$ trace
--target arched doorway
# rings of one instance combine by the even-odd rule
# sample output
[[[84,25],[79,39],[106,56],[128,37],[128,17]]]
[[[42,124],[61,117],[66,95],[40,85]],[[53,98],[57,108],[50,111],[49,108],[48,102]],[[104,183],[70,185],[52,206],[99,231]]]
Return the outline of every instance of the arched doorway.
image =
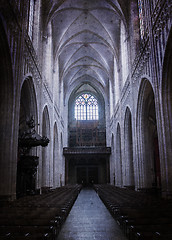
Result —
[[[132,131],[132,126],[131,113],[129,108],[127,107],[125,115],[124,126],[124,143],[125,151],[124,149],[125,155],[125,160],[124,158],[125,166],[125,186],[135,187],[134,174],[133,157],[133,148]]]
[[[160,166],[159,151],[158,142],[157,127],[156,114],[154,94],[153,89],[150,83],[147,79],[143,79],[141,83],[139,95],[137,114],[137,130],[138,136],[137,140],[138,154],[138,160],[139,172],[138,176],[140,177],[139,182],[140,180],[140,188],[144,188],[161,187],[161,175]]]

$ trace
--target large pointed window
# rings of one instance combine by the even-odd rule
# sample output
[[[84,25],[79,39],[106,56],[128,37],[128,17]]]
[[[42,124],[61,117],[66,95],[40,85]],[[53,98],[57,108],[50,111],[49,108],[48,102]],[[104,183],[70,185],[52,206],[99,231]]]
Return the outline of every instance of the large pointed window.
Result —
[[[85,93],[81,95],[75,100],[75,116],[76,120],[98,120],[98,106],[97,99],[93,96],[91,94]]]

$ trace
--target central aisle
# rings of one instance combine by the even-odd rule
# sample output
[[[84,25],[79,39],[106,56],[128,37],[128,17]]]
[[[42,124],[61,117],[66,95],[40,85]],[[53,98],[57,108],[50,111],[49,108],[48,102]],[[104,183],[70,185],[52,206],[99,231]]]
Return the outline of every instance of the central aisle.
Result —
[[[127,239],[123,234],[121,230],[104,205],[96,193],[93,189],[83,189],[80,193],[74,205],[61,230],[57,240],[114,240],[125,240]]]

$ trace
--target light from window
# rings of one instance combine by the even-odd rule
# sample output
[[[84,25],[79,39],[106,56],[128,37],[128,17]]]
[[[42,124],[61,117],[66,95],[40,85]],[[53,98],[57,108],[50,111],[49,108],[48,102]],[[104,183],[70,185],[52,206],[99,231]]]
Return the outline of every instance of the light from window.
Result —
[[[75,102],[75,116],[76,120],[98,120],[98,104],[96,99],[91,95],[86,93],[87,94],[83,94],[76,99]]]
[[[28,30],[28,34],[31,40],[32,40],[33,31],[33,27],[34,13],[34,0],[30,0],[29,16],[29,23]]]
[[[145,37],[144,36],[144,24],[143,17],[144,19],[143,8],[143,0],[138,0],[139,15],[140,23],[140,30],[141,38]]]

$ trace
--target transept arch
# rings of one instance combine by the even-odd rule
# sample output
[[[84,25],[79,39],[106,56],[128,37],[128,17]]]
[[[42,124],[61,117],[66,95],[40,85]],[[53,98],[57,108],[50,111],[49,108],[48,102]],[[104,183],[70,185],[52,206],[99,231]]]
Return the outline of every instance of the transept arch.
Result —
[[[161,185],[160,159],[159,158],[158,136],[157,131],[156,113],[154,92],[151,83],[146,79],[142,79],[139,94],[138,101],[136,129],[138,135],[137,139],[138,163],[139,188],[145,188],[160,187]]]

